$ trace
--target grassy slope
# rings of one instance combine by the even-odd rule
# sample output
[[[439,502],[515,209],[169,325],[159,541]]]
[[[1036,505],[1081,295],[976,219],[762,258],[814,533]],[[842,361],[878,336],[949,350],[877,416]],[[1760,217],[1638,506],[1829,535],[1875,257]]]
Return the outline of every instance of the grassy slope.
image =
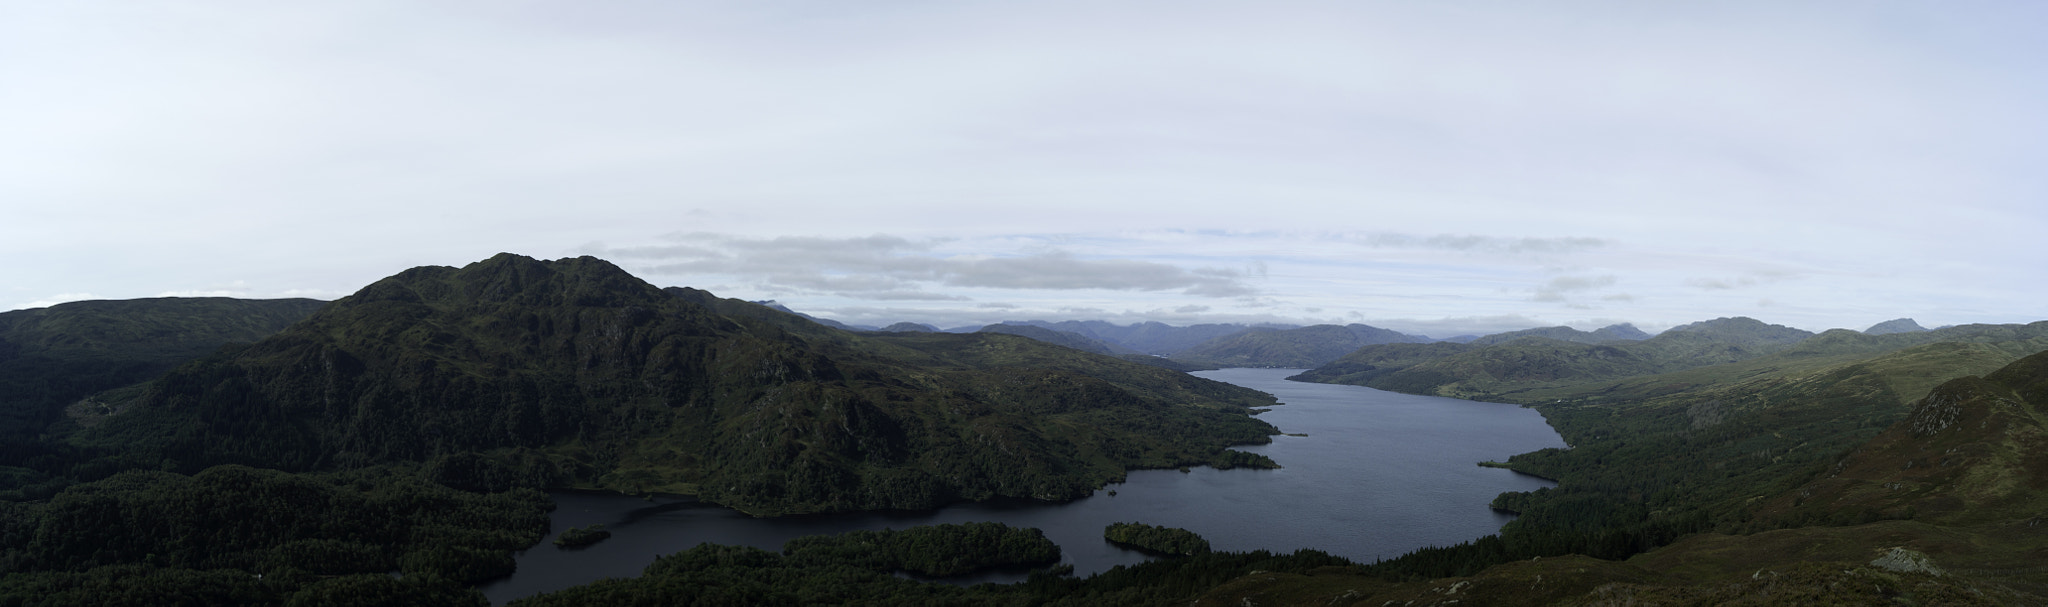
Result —
[[[1707,512],[1719,532],[1695,534],[1621,562],[1571,556],[1509,562],[1459,577],[1395,582],[1370,567],[1334,568],[1315,575],[1252,575],[1213,589],[1196,604],[1317,604],[1348,605],[1477,603],[1506,605],[1649,604],[2040,604],[2048,594],[2048,524],[2048,353],[2017,354],[2048,347],[2036,339],[2004,342],[1925,344],[1874,357],[1814,356],[1778,366],[1751,367],[1709,390],[1654,394],[1645,400],[1546,408],[1577,412],[1552,421],[1579,429],[1579,447],[1515,461],[1564,480],[1560,487],[1514,505],[1538,511],[1509,525],[1513,528],[1557,517],[1540,502],[1565,503],[1572,494],[1637,506],[1653,519],[1692,510]],[[1938,575],[1899,571],[1876,564],[1898,547],[1944,571]],[[1892,423],[1877,426],[1849,417],[1885,412]],[[1701,403],[1740,399],[1720,412],[1703,411]],[[1901,404],[1901,394],[1926,395]],[[1961,371],[1974,376],[1942,381]]]

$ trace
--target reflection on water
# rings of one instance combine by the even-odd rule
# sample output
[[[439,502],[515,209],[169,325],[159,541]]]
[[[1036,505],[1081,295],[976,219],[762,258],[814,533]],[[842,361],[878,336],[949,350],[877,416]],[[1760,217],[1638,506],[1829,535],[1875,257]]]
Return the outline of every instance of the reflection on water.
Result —
[[[1203,535],[1217,551],[1317,549],[1365,563],[1422,547],[1454,544],[1492,533],[1510,518],[1486,507],[1496,493],[1548,487],[1549,482],[1474,463],[1564,444],[1535,411],[1508,405],[1398,394],[1365,388],[1284,381],[1299,370],[1227,369],[1196,374],[1268,392],[1286,404],[1259,416],[1284,432],[1308,436],[1275,436],[1273,444],[1240,448],[1265,454],[1285,467],[1275,470],[1138,471],[1087,498],[1064,504],[1017,500],[962,504],[934,511],[836,514],[757,519],[725,508],[674,498],[643,499],[612,494],[556,493],[555,531],[603,522],[614,537],[582,550],[565,551],[545,542],[518,555],[518,573],[481,588],[496,603],[611,577],[635,577],[653,558],[708,542],[779,550],[783,542],[799,536],[933,524],[990,521],[1041,529],[1063,549],[1063,560],[1082,576],[1151,558],[1104,542],[1101,529],[1112,522],[1136,522],[1185,528]],[[1022,572],[993,572],[953,582],[1022,580]]]

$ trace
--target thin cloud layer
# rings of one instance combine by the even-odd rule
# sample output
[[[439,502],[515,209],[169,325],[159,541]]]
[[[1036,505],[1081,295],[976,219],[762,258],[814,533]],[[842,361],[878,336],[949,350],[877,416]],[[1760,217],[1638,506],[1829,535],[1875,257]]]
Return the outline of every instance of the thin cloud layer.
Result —
[[[1188,322],[1465,319],[1469,330],[1582,317],[1627,318],[1647,328],[1740,314],[1805,328],[1858,327],[1907,315],[1927,324],[2038,321],[2048,285],[2035,258],[2048,225],[2048,121],[2047,4],[1783,3],[1506,2],[1098,3],[729,3],[259,3],[194,0],[175,3],[17,2],[0,21],[0,56],[12,58],[0,104],[0,255],[11,260],[0,294],[20,308],[88,293],[116,298],[223,292],[255,297],[348,292],[412,265],[462,265],[505,250],[543,257],[596,252],[651,280],[751,299],[777,298],[806,313],[999,320],[1098,311],[1116,319]]]
[[[944,241],[917,240],[887,235],[846,238],[804,237],[752,238],[706,233],[694,233],[671,237],[687,244],[611,248],[601,244],[586,245],[584,253],[630,261],[638,271],[665,277],[719,276],[802,293],[828,293],[855,299],[890,300],[967,301],[971,297],[932,291],[937,288],[1055,291],[1080,290],[1166,292],[1205,298],[1251,297],[1259,293],[1238,270],[1206,267],[1187,268],[1165,263],[1127,259],[1088,259],[1058,249],[1002,256],[940,254],[933,249]]]

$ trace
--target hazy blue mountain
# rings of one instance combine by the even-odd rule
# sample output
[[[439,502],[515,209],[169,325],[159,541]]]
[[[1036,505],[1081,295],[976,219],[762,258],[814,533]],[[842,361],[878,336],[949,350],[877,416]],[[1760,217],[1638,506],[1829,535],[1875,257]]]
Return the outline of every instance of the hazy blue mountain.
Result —
[[[1055,330],[1039,326],[1029,325],[995,324],[982,327],[978,332],[1017,335],[1048,343],[1100,354],[1112,355],[1139,354],[1135,350],[1074,333]]]
[[[1029,325],[1077,334],[1101,341],[1119,345],[1143,353],[1157,355],[1170,355],[1219,337],[1249,330],[1253,326],[1241,324],[1201,324],[1186,326],[1174,326],[1151,321],[1129,325],[1118,325],[1104,321],[1069,321],[1055,322],[1035,320],[1031,321],[1007,321],[1001,324]],[[1273,328],[1294,328],[1274,324]]]
[[[1629,341],[1647,339],[1651,336],[1641,331],[1630,324],[1622,323],[1601,328],[1592,332],[1581,331],[1567,326],[1560,326],[1536,328],[1493,334],[1473,339],[1466,342],[1476,345],[1490,345],[1503,343],[1526,337],[1542,337],[1561,341],[1592,344],[1613,341]]]
[[[1911,318],[1900,318],[1879,323],[1862,332],[1869,335],[1879,335],[1928,331]]]
[[[798,316],[819,324],[837,329],[851,331],[867,331],[882,330],[878,327],[852,325],[838,321],[819,317],[795,311],[772,300],[752,302],[781,312]],[[669,287],[672,289],[681,287]]]
[[[1603,327],[1592,332],[1595,336],[1600,338],[1604,341],[1627,340],[1636,340],[1649,339],[1651,335],[1637,328],[1630,323],[1620,323]]]
[[[1366,346],[1394,343],[1422,343],[1426,339],[1368,325],[1316,325],[1291,329],[1258,328],[1217,338],[1172,355],[1177,360],[1223,366],[1315,368]]]
[[[1782,345],[1794,343],[1812,337],[1814,333],[1781,325],[1769,324],[1747,317],[1726,317],[1676,326],[1662,333],[1659,337],[1676,333],[1688,333],[1712,336],[1716,340],[1734,343],[1769,345]]]
[[[892,324],[880,330],[884,332],[920,332],[931,333],[942,332],[938,327],[929,324],[910,322],[906,321]]]

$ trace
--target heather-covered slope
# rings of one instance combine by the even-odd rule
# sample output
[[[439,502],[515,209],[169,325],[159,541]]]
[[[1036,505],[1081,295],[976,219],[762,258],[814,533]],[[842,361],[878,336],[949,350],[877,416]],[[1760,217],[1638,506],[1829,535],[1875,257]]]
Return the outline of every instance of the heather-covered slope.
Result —
[[[594,257],[542,262],[508,254],[466,266],[414,268],[366,287],[271,338],[188,365],[152,383],[131,408],[78,438],[81,444],[125,448],[129,459],[149,466],[191,471],[215,463],[243,463],[297,470],[343,468],[401,461],[423,462],[456,486],[548,485],[691,493],[758,513],[929,507],[952,500],[1010,496],[1062,499],[1077,497],[1135,467],[1265,463],[1224,446],[1264,441],[1273,428],[1247,415],[1247,406],[1272,403],[1265,394],[1011,336],[842,332],[768,308],[690,291],[664,292]]]
[[[1837,462],[1820,477],[1768,503],[1766,513],[1796,521],[1871,518],[1904,518],[1944,524],[2035,524],[2048,514],[2048,354],[2035,354],[1982,377],[1968,376],[1945,382],[1920,399],[1906,418]]]

